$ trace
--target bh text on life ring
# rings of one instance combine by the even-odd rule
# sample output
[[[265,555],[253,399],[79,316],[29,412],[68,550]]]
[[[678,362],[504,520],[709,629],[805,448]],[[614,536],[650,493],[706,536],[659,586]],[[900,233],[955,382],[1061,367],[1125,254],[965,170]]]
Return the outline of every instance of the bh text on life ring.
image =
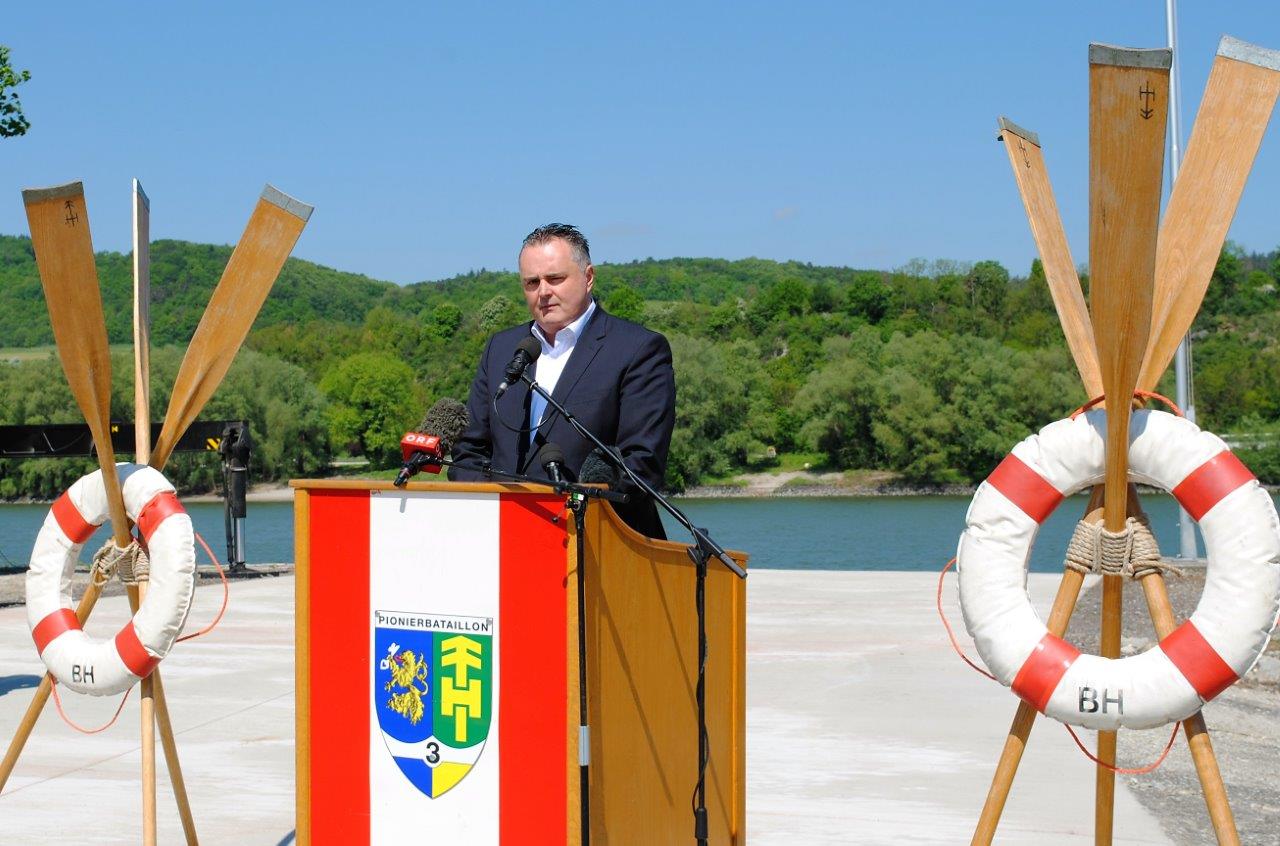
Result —
[[[139,610],[112,639],[99,641],[83,632],[72,609],[71,580],[82,546],[108,518],[108,504],[100,470],[80,478],[53,504],[36,540],[26,580],[27,618],[38,653],[56,680],[70,689],[95,696],[119,693],[150,673],[171,648],[185,623],[193,592],[195,561],[192,522],[176,497],[175,490],[159,471],[144,465],[117,464],[127,515],[136,523],[150,559],[149,588]]]
[[[1104,480],[1106,412],[1094,411],[1051,424],[1018,444],[974,494],[957,554],[960,599],[967,628],[992,675],[1039,711],[1065,723],[1101,730],[1149,728],[1188,717],[1250,670],[1268,644],[1280,610],[1280,522],[1270,496],[1221,439],[1170,413],[1143,410],[1133,413],[1129,435],[1129,480],[1169,490],[1200,525],[1208,558],[1205,588],[1194,614],[1158,645],[1138,655],[1113,660],[1084,653],[1049,632],[1032,607],[1026,588],[1028,558],[1039,527],[1064,497]]]

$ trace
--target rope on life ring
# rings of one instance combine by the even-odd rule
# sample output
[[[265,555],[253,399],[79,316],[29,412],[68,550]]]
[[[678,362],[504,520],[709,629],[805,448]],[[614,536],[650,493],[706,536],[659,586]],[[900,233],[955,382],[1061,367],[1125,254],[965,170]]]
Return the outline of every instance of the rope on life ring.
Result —
[[[1028,558],[1039,527],[1065,497],[1104,479],[1106,412],[1095,410],[1053,423],[1017,445],[974,494],[957,552],[960,601],[966,626],[981,657],[995,678],[1044,714],[1067,724],[1102,730],[1150,728],[1187,718],[1250,670],[1266,648],[1280,615],[1280,519],[1269,495],[1223,441],[1186,420],[1164,412],[1143,410],[1133,413],[1130,426],[1130,480],[1168,490],[1200,525],[1208,557],[1205,590],[1193,615],[1153,649],[1119,660],[1084,654],[1063,639],[1050,634],[1033,609],[1026,588]],[[1081,544],[1111,547],[1085,557],[1103,573],[1118,567],[1138,577],[1158,560],[1158,554],[1133,555],[1144,528],[1131,522],[1123,531],[1081,538]]]
[[[30,630],[39,654],[56,681],[77,692],[99,696],[122,692],[150,673],[168,653],[185,622],[194,590],[195,557],[192,525],[171,484],[156,470],[145,465],[117,464],[127,515],[136,523],[141,540],[119,550],[111,540],[95,557],[93,578],[100,584],[123,566],[128,580],[149,582],[148,594],[135,615],[109,641],[90,638],[82,629],[72,607],[70,588],[75,566],[83,546],[108,517],[108,504],[100,470],[80,478],[53,504],[36,540],[26,581],[26,605]]]

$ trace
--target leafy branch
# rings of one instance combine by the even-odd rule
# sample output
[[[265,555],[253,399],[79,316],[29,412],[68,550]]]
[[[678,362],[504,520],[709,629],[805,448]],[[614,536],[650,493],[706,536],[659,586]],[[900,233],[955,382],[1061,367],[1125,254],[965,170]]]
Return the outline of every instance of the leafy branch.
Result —
[[[24,135],[30,127],[30,123],[25,116],[16,89],[18,85],[31,79],[28,70],[14,70],[9,59],[10,49],[6,46],[0,45],[0,137],[12,137]]]

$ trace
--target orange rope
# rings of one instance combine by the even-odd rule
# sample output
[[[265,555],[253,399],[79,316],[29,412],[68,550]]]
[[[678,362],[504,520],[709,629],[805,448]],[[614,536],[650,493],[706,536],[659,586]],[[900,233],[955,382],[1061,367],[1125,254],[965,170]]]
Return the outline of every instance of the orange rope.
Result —
[[[51,688],[57,712],[66,724],[78,732],[85,734],[95,734],[104,731],[112,726],[117,720],[132,690],[132,687],[125,692],[113,717],[104,725],[95,729],[86,729],[71,720],[64,710],[57,690],[58,682],[50,675],[52,682]]]
[[[1120,768],[1103,762],[1087,750],[1069,724],[1062,723],[1082,752],[1094,763],[1115,773],[1127,775],[1143,775],[1152,772],[1164,762],[1176,739],[1178,729],[1181,723],[1175,723],[1169,742],[1157,760],[1151,764],[1140,768]],[[945,575],[957,561],[954,557],[949,560],[940,573],[937,594],[937,609],[953,648],[963,661],[975,670],[993,681],[997,680],[995,676],[978,666],[964,654],[954,635],[942,605],[942,595]]]
[[[1175,742],[1181,722],[1174,724],[1172,734],[1165,748],[1156,761],[1149,765],[1138,768],[1122,768],[1104,762],[1088,751],[1069,724],[1063,724],[1081,751],[1094,763],[1114,773],[1126,775],[1142,775],[1150,773],[1159,767],[1165,760]]]
[[[944,611],[942,604],[942,595],[945,576],[948,571],[956,562],[956,558],[952,557],[941,571],[938,583],[937,598],[937,606],[938,612],[954,650],[968,665],[981,674],[994,681],[996,677],[980,667],[967,657],[958,643]]]
[[[214,619],[208,626],[197,632],[179,637],[174,644],[202,636],[213,630],[220,622],[227,608],[229,600],[229,586],[224,569],[208,545],[199,533],[195,533],[195,537],[203,548],[219,573],[224,589],[224,594],[221,607]],[[68,726],[79,732],[86,734],[94,734],[102,732],[114,725],[123,709],[124,705],[132,691],[132,687],[124,694],[114,715],[105,725],[94,729],[87,729],[77,724],[66,714],[57,690],[57,680],[50,675],[52,682],[52,692],[58,714]]]
[[[1171,400],[1164,396],[1155,392],[1136,390],[1132,393],[1135,398],[1145,400],[1152,399],[1159,400],[1171,409],[1172,413],[1179,417],[1185,416],[1181,409]],[[1069,418],[1073,420],[1077,417],[1105,400],[1105,394],[1093,398],[1072,412]]]
[[[195,533],[195,537],[203,548],[217,570],[221,579],[224,590],[224,594],[221,607],[214,619],[208,626],[201,630],[178,638],[174,644],[205,635],[214,629],[220,622],[227,608],[229,600],[229,584],[221,564],[203,538],[199,533]]]

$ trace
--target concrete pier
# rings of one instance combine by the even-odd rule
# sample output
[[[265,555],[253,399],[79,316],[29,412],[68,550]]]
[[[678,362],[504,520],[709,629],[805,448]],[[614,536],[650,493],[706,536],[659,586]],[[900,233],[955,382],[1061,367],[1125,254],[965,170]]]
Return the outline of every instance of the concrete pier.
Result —
[[[753,844],[949,844],[968,843],[1017,701],[1008,691],[964,666],[949,647],[934,607],[936,576],[925,573],[755,571],[748,582],[748,841]],[[179,645],[162,668],[194,815],[202,843],[275,845],[293,842],[294,802],[292,577],[234,583],[229,611],[214,634]],[[0,800],[0,842],[7,844],[115,844],[140,842],[138,692],[134,689],[116,725],[101,734],[82,736],[65,725],[49,704]],[[1093,842],[1093,768],[1058,723],[1036,724],[996,842],[1037,846]],[[24,607],[0,608],[0,743],[8,745],[43,671],[27,632]],[[1169,844],[1157,821],[1117,784],[1116,844]],[[181,843],[182,834],[161,756],[158,781],[159,843]],[[96,727],[109,719],[119,701],[70,696],[63,699],[66,712],[80,723]],[[112,634],[128,616],[124,598],[101,599],[88,630],[101,638]],[[204,626],[222,603],[220,587],[199,589],[187,631]],[[1045,615],[1058,576],[1031,576],[1031,594]],[[945,594],[953,625],[962,629],[952,583]]]

